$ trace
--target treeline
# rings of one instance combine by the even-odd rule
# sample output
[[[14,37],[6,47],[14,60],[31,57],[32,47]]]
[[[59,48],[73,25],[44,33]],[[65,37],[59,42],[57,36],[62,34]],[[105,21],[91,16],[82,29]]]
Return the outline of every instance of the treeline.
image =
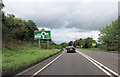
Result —
[[[59,45],[63,46],[61,47],[72,46],[80,48],[97,48],[98,45],[96,41],[94,40],[92,39],[94,38],[88,37],[84,39],[81,38],[77,40],[73,41],[71,41],[68,43],[64,42]],[[92,43],[96,43],[96,46],[92,46]]]
[[[6,16],[2,11],[2,33],[3,37],[2,35],[3,39],[4,40],[10,38],[19,40],[24,41],[22,40],[27,40],[27,41],[35,39],[34,38],[34,31],[37,30],[38,30],[38,29],[35,23],[31,20],[26,21],[19,18],[16,18],[13,14],[9,14]]]
[[[97,42],[91,38],[90,37],[83,39],[81,38],[78,40],[73,41],[75,42],[71,41],[68,43],[64,42],[60,44],[62,47],[70,46],[74,45],[73,46],[81,48],[99,48],[100,50],[111,51],[116,51],[120,50],[120,40],[119,42],[120,38],[119,35],[120,37],[120,15],[119,18],[116,20],[111,23],[113,24],[107,25],[106,26],[106,27],[102,29],[99,30],[100,32],[98,40],[98,42]],[[92,43],[96,43],[96,46],[92,46]]]
[[[113,24],[107,25],[106,26],[106,27],[102,29],[98,30],[100,31],[99,38],[99,42],[101,42],[102,43],[100,47],[100,49],[109,50],[110,51],[114,51],[118,50],[119,46],[118,48],[119,44],[118,46],[119,37],[120,33],[119,34],[120,30],[120,15],[119,18],[116,20],[111,23]]]
[[[38,44],[38,40],[35,40],[34,37],[34,31],[37,30],[38,30],[37,25],[31,20],[26,21],[20,18],[16,18],[13,14],[7,14],[6,16],[4,12],[2,12],[2,33],[3,47],[5,43],[6,44],[10,44],[13,43],[17,45],[21,44],[19,43],[23,43],[27,42],[31,44],[35,44],[32,46],[39,46]],[[49,45],[49,49],[56,48],[61,48],[60,45],[55,44],[52,40],[51,38],[49,41],[48,39],[49,43],[47,43],[47,40],[41,40],[41,48],[46,49],[47,49]],[[8,45],[7,45],[5,46],[10,46]]]

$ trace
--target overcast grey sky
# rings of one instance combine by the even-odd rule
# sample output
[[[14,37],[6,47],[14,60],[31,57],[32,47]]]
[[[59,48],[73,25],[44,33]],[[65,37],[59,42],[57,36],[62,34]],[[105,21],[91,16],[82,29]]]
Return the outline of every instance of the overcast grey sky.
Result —
[[[98,38],[99,31],[97,30],[104,28],[106,24],[110,24],[115,20],[118,18],[118,0],[105,0],[107,1],[99,0],[74,0],[76,1],[70,0],[71,1],[66,0],[62,1],[54,0],[24,0],[6,0],[4,1],[3,1],[6,7],[4,8],[4,12],[7,13],[13,14],[17,17],[27,20],[33,20],[39,28],[41,28],[43,27],[47,29],[52,30],[52,35],[53,39],[56,43],[67,42],[71,40],[75,40],[80,38],[93,37],[96,41]]]

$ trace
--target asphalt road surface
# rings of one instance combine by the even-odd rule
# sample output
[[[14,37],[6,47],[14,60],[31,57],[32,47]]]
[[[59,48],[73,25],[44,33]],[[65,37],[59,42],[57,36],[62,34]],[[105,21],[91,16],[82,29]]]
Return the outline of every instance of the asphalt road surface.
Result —
[[[117,73],[118,73],[120,72],[120,71],[118,72],[119,68],[118,70],[119,67],[117,66],[120,66],[120,63],[118,63],[120,59],[119,56],[120,58],[120,55],[116,54],[118,53],[112,53],[100,51],[86,50],[85,50],[81,49],[83,50],[79,49],[77,50],[79,51],[86,54],[87,55],[102,63],[103,64]]]
[[[34,67],[33,67],[28,70],[26,70],[19,74],[17,75],[111,75],[115,76],[113,75],[118,75],[118,54],[105,52],[95,51],[89,50],[85,50],[77,49],[77,52],[75,53],[68,53],[65,51],[62,52],[52,57],[47,62],[47,60],[44,62],[39,64]],[[57,58],[54,62],[53,60],[54,59]],[[53,62],[51,62],[52,60]]]
[[[105,75],[105,73],[99,69],[85,58],[81,55],[78,53],[64,53],[56,62],[50,65],[50,66],[40,73],[37,75]]]

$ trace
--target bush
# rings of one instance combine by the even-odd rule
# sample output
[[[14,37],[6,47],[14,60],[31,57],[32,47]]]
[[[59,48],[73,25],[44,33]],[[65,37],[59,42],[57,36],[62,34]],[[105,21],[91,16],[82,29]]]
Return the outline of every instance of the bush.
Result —
[[[116,51],[118,47],[116,46],[109,46],[105,45],[101,45],[98,47],[102,50],[111,51]]]
[[[107,50],[107,46],[105,45],[101,45],[100,44],[99,49],[103,50]]]

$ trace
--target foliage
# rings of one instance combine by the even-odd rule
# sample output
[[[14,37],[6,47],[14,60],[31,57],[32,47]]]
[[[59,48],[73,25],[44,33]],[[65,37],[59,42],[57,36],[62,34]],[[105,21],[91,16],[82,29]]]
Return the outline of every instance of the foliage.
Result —
[[[39,40],[34,40],[34,31],[37,30],[38,30],[37,25],[31,20],[26,21],[19,18],[17,18],[12,14],[7,14],[7,17],[4,13],[3,11],[2,14],[2,33],[3,37],[2,35],[3,43],[7,42],[5,43],[9,43],[12,40],[19,41],[24,42],[22,41],[33,42],[30,44],[35,43],[36,43],[37,48],[39,46],[38,41]],[[61,46],[56,44],[50,39],[49,41],[48,39],[49,43],[48,45],[47,40],[41,40],[41,44],[40,44],[42,49],[47,49],[49,45],[49,49],[56,48],[61,48]]]
[[[114,20],[116,21],[112,22],[112,24],[108,25],[106,25],[106,28],[100,29],[99,40],[103,45],[102,44],[100,48],[102,48],[106,50],[118,50],[118,37],[119,39],[118,34],[119,34],[118,31],[120,30],[120,26],[118,24],[118,20]]]
[[[52,55],[60,51],[61,50],[61,46],[54,43],[51,39],[49,41],[48,39],[49,44],[49,45],[48,45],[47,40],[41,40],[41,45],[40,43],[41,48],[39,48],[39,44],[38,40],[34,40],[34,31],[37,30],[38,30],[37,25],[31,20],[26,21],[19,18],[16,18],[13,14],[9,14],[6,16],[2,11],[2,36],[3,34],[2,39],[3,39],[2,42],[2,64],[3,72],[2,70],[3,75],[10,74],[15,72],[20,69],[24,67],[26,67],[50,56],[51,55]],[[48,47],[49,46],[49,50],[46,50]]]
[[[79,46],[79,40],[75,40],[73,44],[74,47]]]
[[[118,40],[118,51],[120,51],[120,15],[118,18],[118,30],[119,28],[118,33],[118,37],[119,35]]]
[[[73,44],[73,41],[71,41],[67,44],[70,46],[74,45]]]
[[[93,48],[92,43],[96,43],[96,44],[98,43],[94,40],[92,39],[94,38],[88,37],[84,39],[81,41],[81,44],[84,49],[85,48],[92,48],[92,46]],[[97,47],[96,45],[95,47]]]
[[[58,44],[54,43],[51,39],[47,40],[48,39],[41,39],[40,42],[40,48],[43,49],[61,49],[62,47]],[[37,46],[39,46],[38,39],[36,43],[37,43]]]
[[[38,30],[36,24],[31,20],[26,21],[19,18],[17,18],[12,14],[8,14],[6,17],[5,15],[2,11],[2,26],[3,24],[2,30],[3,38],[7,38],[5,39],[10,38],[16,39],[19,40],[23,40],[21,41],[26,40],[33,40],[34,38],[34,31],[37,30]]]
[[[94,40],[92,39],[94,38],[88,37],[84,39],[80,38],[79,40],[75,40],[73,44],[75,47],[86,48],[93,48],[95,47],[91,45],[93,44],[91,43],[96,43],[96,44],[98,43]],[[96,48],[97,46],[98,45],[95,46]]]
[[[65,42],[64,42],[60,44],[62,48],[64,48],[69,45]]]

